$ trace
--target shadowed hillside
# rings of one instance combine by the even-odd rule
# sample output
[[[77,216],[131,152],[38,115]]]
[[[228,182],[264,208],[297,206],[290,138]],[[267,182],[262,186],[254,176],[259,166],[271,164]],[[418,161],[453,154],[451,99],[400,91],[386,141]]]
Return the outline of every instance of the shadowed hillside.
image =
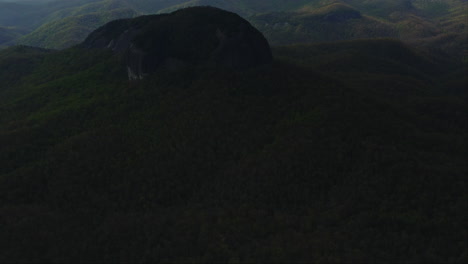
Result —
[[[59,52],[25,47],[11,47],[0,52],[0,262],[279,262],[378,262],[440,262],[463,263],[467,262],[466,221],[466,175],[467,171],[466,122],[467,93],[463,66],[444,56],[429,55],[395,40],[379,39],[273,47],[274,60],[271,64],[239,70],[190,66],[173,70],[160,67],[140,81],[129,82],[125,57],[105,49],[89,49],[78,46]],[[157,24],[162,32],[171,28],[169,24]]]
[[[22,36],[27,31],[12,27],[0,27],[0,46],[5,45],[3,44],[8,43]]]

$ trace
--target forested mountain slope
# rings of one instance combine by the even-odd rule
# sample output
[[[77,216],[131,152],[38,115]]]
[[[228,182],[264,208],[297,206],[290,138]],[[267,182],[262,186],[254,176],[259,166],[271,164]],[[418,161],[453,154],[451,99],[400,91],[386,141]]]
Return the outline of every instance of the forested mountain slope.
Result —
[[[11,27],[0,27],[0,47],[4,45],[6,43],[8,43],[16,39],[17,39],[27,32],[26,30],[23,30],[19,28]]]
[[[258,28],[263,31],[273,44],[283,44],[331,41],[365,38],[378,38],[387,37],[398,38],[399,34],[395,27],[390,23],[372,18],[364,15],[359,11],[349,6],[342,4],[333,4],[322,7],[318,7],[312,9],[308,8],[303,11],[297,12],[291,12],[269,13],[255,16],[251,18],[253,22]]]
[[[23,45],[36,46],[44,48],[59,49],[70,47],[84,40],[89,33],[98,27],[103,25],[113,20],[119,19],[136,17],[138,13],[132,9],[128,8],[117,8],[110,11],[100,11],[72,16],[50,22],[43,25],[31,33],[18,40],[18,43]]]
[[[432,52],[448,54],[450,56],[461,58],[466,51],[467,40],[468,2],[464,1],[446,1],[442,2],[414,1],[392,1],[380,0],[370,1],[348,0],[335,0],[331,1],[313,1],[294,12],[281,12],[257,15],[250,17],[250,21],[264,33],[272,44],[288,44],[300,42],[304,43],[353,39],[382,37],[397,38],[416,47],[423,47]]]
[[[162,68],[138,82],[128,82],[125,60],[110,51],[77,47],[56,51],[18,46],[0,50],[0,262],[281,262],[467,262],[466,221],[466,175],[467,171],[466,122],[467,93],[463,66],[442,56],[426,54],[395,40],[379,39],[274,47],[274,62],[270,65],[237,71],[193,66],[174,70]]]

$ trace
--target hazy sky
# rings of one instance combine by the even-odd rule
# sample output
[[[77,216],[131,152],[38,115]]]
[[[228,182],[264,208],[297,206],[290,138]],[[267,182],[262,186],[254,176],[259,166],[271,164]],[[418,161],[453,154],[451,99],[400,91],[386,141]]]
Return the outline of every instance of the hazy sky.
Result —
[[[19,3],[24,2],[43,2],[58,1],[56,0],[0,0],[0,2],[15,2]],[[60,0],[63,1],[71,1],[69,0]]]

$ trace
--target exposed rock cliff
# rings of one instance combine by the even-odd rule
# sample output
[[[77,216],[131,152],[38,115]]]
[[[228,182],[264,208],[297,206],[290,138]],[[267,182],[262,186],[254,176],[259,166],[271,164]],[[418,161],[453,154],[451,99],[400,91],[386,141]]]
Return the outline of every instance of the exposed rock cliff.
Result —
[[[237,69],[243,69],[269,63],[273,60],[270,47],[263,35],[248,22],[236,14],[211,7],[193,7],[176,11],[170,14],[144,16],[132,19],[119,20],[111,22],[91,33],[81,45],[87,48],[101,48],[110,49],[116,53],[124,55],[128,71],[128,76],[130,80],[142,79],[147,75],[162,67],[172,70],[191,65],[200,65],[208,67],[217,67]]]

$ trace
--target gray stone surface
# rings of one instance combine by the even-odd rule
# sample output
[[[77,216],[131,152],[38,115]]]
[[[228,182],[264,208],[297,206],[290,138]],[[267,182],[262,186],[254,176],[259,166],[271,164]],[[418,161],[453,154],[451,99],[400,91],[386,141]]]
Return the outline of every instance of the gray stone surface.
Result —
[[[129,80],[141,80],[158,69],[163,68],[174,71],[191,65],[216,68],[245,69],[271,63],[272,57],[270,46],[262,34],[245,20],[236,14],[212,7],[193,7],[170,13],[172,14],[144,16],[138,18],[121,20],[111,22],[91,33],[81,46],[90,49],[109,49],[125,58]]]

